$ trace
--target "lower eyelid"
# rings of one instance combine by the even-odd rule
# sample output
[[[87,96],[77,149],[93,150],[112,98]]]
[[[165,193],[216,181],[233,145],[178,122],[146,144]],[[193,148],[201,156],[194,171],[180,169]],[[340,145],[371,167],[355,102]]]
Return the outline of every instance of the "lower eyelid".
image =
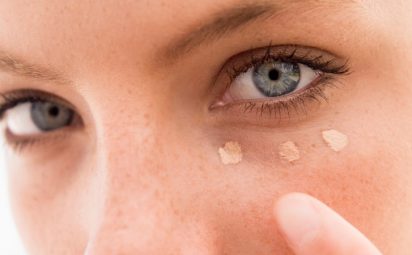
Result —
[[[210,109],[210,113],[220,122],[231,123],[239,123],[252,124],[254,123],[260,126],[268,126],[288,124],[308,118],[317,112],[317,109],[323,104],[328,102],[328,95],[327,90],[337,88],[340,83],[332,75],[322,75],[317,80],[317,84],[311,85],[300,91],[289,95],[276,100],[244,100],[228,104],[224,106],[217,107]]]
[[[17,152],[21,152],[25,149],[29,149],[30,147],[35,146],[38,148],[40,148],[36,146],[55,146],[69,140],[65,139],[72,137],[73,133],[79,131],[79,125],[75,125],[73,126],[69,126],[53,131],[44,133],[40,133],[36,135],[31,135],[21,136],[13,134],[9,129],[5,128],[2,131],[6,141],[9,146]]]

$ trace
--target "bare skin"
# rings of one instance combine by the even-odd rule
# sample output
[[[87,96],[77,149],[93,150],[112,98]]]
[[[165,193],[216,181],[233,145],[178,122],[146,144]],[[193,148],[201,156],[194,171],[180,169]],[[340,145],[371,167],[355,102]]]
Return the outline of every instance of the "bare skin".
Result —
[[[23,122],[24,108],[18,111],[10,107],[3,115],[12,206],[20,233],[28,253],[38,255],[167,254],[389,254],[398,255],[409,254],[412,237],[412,174],[410,167],[412,156],[411,131],[412,99],[412,28],[410,19],[412,1],[294,1],[286,0],[246,3],[239,0],[205,1],[96,1],[0,0],[0,93],[5,95],[24,90],[48,95],[51,101],[68,107],[74,115],[69,124],[49,132],[18,135],[33,130],[33,123]],[[228,70],[233,70],[233,63],[247,65],[252,55],[258,58],[267,52],[267,46],[278,54],[293,53],[301,59],[306,53],[325,62],[333,58],[332,69],[313,71],[313,86],[321,87],[327,102],[320,96],[296,107],[280,108],[279,100],[287,103],[298,94],[261,99],[253,106],[246,104],[257,100],[246,98],[225,104],[216,104],[234,79],[228,79]],[[242,146],[243,159],[238,165],[223,165],[217,150],[229,141],[236,141]],[[348,136],[349,144],[338,153],[330,149],[322,139],[322,130],[336,129]],[[294,141],[300,149],[300,159],[291,163],[282,161],[276,148],[286,141]],[[308,201],[316,213],[300,210]],[[321,77],[328,77],[331,86],[323,86]],[[302,220],[308,223],[311,215],[315,225],[296,224]],[[275,102],[273,107],[265,108],[263,102]]]

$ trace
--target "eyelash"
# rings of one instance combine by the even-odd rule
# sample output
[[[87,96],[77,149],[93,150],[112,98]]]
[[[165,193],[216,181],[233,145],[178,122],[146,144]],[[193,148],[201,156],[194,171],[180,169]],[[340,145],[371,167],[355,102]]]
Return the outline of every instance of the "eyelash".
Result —
[[[2,121],[4,117],[5,112],[10,109],[20,104],[25,103],[32,102],[30,103],[39,102],[54,102],[63,105],[68,108],[73,109],[73,107],[71,106],[62,99],[45,92],[30,89],[24,90],[14,91],[0,94],[0,97],[2,101],[0,105],[0,121]],[[5,130],[6,139],[11,148],[17,152],[19,152],[28,147],[37,144],[37,143],[49,141],[52,138],[62,138],[62,133],[57,136],[48,135],[47,139],[43,139],[42,134],[35,137],[30,137],[18,138],[14,137],[8,130]]]
[[[0,94],[0,99],[1,97],[3,102],[2,102],[0,106],[0,120],[2,120],[4,113],[8,110],[22,103],[33,102],[52,101],[52,96],[47,96],[46,94],[39,91],[29,90],[20,90],[18,91],[12,91],[14,92]]]
[[[237,77],[251,68],[255,68],[270,61],[278,61],[290,63],[298,63],[306,65],[316,71],[321,71],[320,76],[303,90],[283,96],[259,100],[248,100],[230,103],[222,107],[224,111],[236,106],[243,106],[243,113],[251,112],[256,108],[256,113],[262,115],[267,114],[271,117],[282,119],[282,113],[286,113],[289,120],[290,116],[292,110],[297,111],[302,110],[304,114],[307,114],[306,105],[309,102],[315,101],[319,103],[323,101],[329,102],[325,92],[326,88],[331,87],[337,87],[338,83],[335,76],[350,74],[350,70],[348,65],[349,59],[340,64],[336,64],[337,58],[328,52],[330,59],[325,59],[325,52],[314,48],[295,45],[288,45],[272,46],[270,42],[269,46],[260,49],[248,51],[244,54],[249,54],[249,60],[243,61],[239,66],[234,63],[225,68],[228,78],[228,82],[225,88],[225,92]],[[263,56],[256,56],[255,51],[265,52]],[[274,53],[275,49],[279,51]]]

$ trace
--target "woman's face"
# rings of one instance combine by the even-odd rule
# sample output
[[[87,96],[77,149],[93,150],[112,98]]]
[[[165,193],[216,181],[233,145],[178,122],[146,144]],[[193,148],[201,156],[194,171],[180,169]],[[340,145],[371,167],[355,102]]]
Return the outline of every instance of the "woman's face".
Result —
[[[412,151],[412,71],[412,28],[410,24],[412,1],[361,0],[357,1],[294,1],[187,0],[183,1],[46,1],[13,0],[0,2],[0,91],[3,95],[2,119],[13,209],[23,240],[30,254],[291,254],[279,233],[272,215],[272,207],[279,196],[292,191],[304,192],[319,198],[340,213],[369,238],[386,254],[408,254],[412,234],[412,173],[410,168]],[[241,146],[243,157],[238,164],[223,164],[217,150],[231,140]],[[348,137],[349,144],[339,152],[332,151],[322,138],[322,130],[337,130]],[[300,159],[290,162],[279,156],[279,146],[286,141],[294,142],[300,152]]]

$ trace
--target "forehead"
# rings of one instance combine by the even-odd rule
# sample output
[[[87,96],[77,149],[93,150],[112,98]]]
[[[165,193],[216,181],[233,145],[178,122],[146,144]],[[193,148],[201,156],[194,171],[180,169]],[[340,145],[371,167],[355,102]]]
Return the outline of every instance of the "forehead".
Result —
[[[188,36],[209,23],[224,21],[242,7],[263,6],[272,6],[275,15],[287,15],[285,26],[302,16],[302,23],[321,22],[336,13],[344,9],[354,10],[364,6],[365,1],[357,0],[347,0],[343,1],[331,0],[288,0],[266,1],[227,0],[219,1],[211,0],[151,1],[119,1],[115,0],[95,1],[82,1],[78,0],[60,1],[41,0],[37,1],[22,0],[0,1],[0,48],[19,56],[27,57],[39,63],[52,63],[60,69],[76,72],[85,62],[89,61],[90,66],[100,65],[109,59],[116,58],[119,63],[123,57],[130,57],[124,54],[119,54],[120,50],[135,54],[135,59],[146,59],[160,48],[166,47],[173,43],[177,37]],[[81,55],[81,60],[75,57]]]
[[[322,6],[331,8],[352,5],[361,0],[346,0],[342,1],[332,0],[284,0],[266,1],[224,0],[220,1],[210,0],[201,0],[147,1],[118,1],[112,0],[98,1],[94,0],[84,1],[77,0],[57,1],[42,0],[36,1],[22,0],[0,1],[0,23],[10,35],[24,34],[30,36],[44,37],[45,34],[53,35],[55,39],[50,42],[78,35],[103,37],[109,34],[122,34],[122,36],[137,36],[142,38],[156,34],[160,31],[162,35],[166,36],[182,29],[191,24],[196,25],[195,21],[202,21],[214,14],[226,9],[233,9],[245,6],[261,5],[272,6],[280,10],[288,10],[296,15],[305,12],[311,11],[312,8]]]

